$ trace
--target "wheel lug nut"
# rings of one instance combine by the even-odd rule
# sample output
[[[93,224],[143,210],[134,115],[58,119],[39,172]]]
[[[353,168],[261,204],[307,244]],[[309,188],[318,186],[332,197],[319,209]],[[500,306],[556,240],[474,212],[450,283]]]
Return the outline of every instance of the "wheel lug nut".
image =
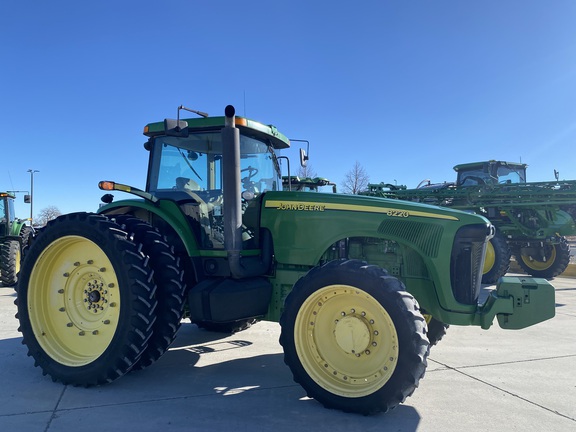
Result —
[[[93,260],[89,260],[88,259],[87,264],[91,265],[95,262]]]

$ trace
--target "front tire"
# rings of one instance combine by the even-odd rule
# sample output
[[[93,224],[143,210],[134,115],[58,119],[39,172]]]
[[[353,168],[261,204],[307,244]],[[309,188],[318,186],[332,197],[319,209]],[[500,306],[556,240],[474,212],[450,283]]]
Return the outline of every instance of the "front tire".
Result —
[[[297,282],[285,301],[285,310],[280,320],[281,330],[280,342],[284,349],[284,360],[292,371],[295,381],[302,385],[309,396],[316,399],[326,407],[365,414],[384,412],[397,406],[413,393],[426,369],[429,344],[426,334],[426,324],[415,299],[407,292],[399,280],[388,275],[386,271],[357,260],[337,260],[313,269]]]
[[[428,330],[427,335],[430,345],[430,347],[434,346],[443,339],[447,332],[449,325],[442,322],[436,319],[430,315],[424,314],[424,317],[427,323]]]
[[[498,231],[489,241],[486,248],[485,260],[483,269],[482,284],[494,284],[503,276],[508,272],[510,267],[511,251],[505,237]]]
[[[77,213],[62,216],[50,222],[33,243],[23,262],[16,301],[23,342],[28,348],[28,355],[33,357],[36,365],[53,378],[67,384],[86,386],[97,385],[113,381],[128,372],[142,354],[151,335],[156,304],[154,282],[146,257],[119,226],[103,216],[85,213]]]

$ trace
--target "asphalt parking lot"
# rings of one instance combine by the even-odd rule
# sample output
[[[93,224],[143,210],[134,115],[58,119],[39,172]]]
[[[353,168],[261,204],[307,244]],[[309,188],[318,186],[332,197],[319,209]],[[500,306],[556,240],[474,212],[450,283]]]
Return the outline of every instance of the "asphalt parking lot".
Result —
[[[472,327],[451,327],[443,340],[431,350],[426,374],[415,393],[405,403],[389,413],[368,417],[325,409],[315,401],[306,398],[303,389],[293,382],[290,370],[284,365],[282,352],[278,340],[280,329],[277,323],[261,322],[243,332],[230,336],[206,332],[185,321],[172,348],[153,366],[143,371],[131,373],[109,385],[88,389],[62,385],[43,375],[26,353],[15,317],[14,292],[12,288],[0,288],[0,431],[108,431],[286,431],[303,430],[326,431],[488,431],[492,430],[519,431],[531,430],[560,431],[576,430],[576,278],[558,278],[550,282],[556,287],[556,318],[520,331],[502,330],[496,324],[488,331]]]

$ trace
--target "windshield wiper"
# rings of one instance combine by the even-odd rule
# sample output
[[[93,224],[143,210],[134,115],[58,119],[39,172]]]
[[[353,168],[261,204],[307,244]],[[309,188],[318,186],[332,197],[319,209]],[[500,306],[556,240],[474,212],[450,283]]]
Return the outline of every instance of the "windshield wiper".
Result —
[[[184,154],[180,148],[178,148],[178,150],[182,157],[185,161],[189,167],[200,180],[203,181],[203,180],[191,164],[188,159]]]

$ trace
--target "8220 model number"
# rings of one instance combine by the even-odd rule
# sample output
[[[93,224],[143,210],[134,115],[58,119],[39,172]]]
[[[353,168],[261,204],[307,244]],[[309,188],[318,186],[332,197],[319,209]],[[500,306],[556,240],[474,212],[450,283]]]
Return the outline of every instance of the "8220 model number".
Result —
[[[406,218],[410,216],[409,212],[405,210],[401,210],[389,209],[386,214],[389,216],[394,217],[399,217]]]

